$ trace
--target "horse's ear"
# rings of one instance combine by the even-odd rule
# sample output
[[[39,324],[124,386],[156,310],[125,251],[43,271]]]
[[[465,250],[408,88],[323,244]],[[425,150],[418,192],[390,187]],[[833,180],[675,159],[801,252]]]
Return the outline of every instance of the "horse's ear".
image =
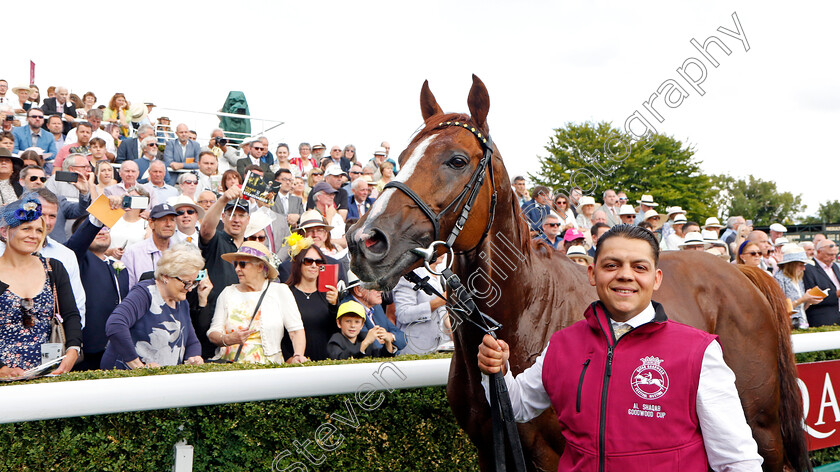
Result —
[[[481,80],[474,74],[472,74],[473,82],[468,98],[468,105],[471,116],[477,126],[482,129],[487,130],[486,120],[489,109],[489,95],[485,86]]]
[[[428,80],[425,80],[422,86],[420,100],[421,110],[424,121],[437,114],[443,114],[442,110],[438,104],[428,85]]]

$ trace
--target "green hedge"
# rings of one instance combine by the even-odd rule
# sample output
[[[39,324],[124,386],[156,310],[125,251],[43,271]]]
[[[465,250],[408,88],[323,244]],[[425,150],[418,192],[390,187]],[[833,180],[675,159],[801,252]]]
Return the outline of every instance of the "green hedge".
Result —
[[[0,425],[0,443],[5,446],[0,462],[0,470],[35,471],[161,471],[172,469],[173,445],[182,439],[195,448],[194,471],[286,470],[445,471],[478,470],[475,449],[457,425],[447,403],[444,387],[389,391],[384,391],[382,404],[368,411],[360,407],[354,395],[344,395],[149,411]],[[207,364],[202,366],[180,366],[132,371],[72,372],[56,378],[40,379],[29,383],[268,368],[297,368],[293,366],[276,366]],[[812,452],[814,466],[840,461],[840,446]],[[840,350],[796,355],[798,363],[840,358]],[[399,360],[449,358],[447,354],[427,356],[403,356]],[[323,463],[314,465],[299,450],[303,445],[318,462],[323,457]],[[325,361],[306,365],[372,362],[368,360],[352,361]],[[323,448],[333,450],[326,452],[316,446],[316,431],[320,431]],[[357,423],[350,421],[347,402],[352,405]],[[275,460],[287,450],[285,459]],[[324,434],[331,431],[335,433],[329,438]]]

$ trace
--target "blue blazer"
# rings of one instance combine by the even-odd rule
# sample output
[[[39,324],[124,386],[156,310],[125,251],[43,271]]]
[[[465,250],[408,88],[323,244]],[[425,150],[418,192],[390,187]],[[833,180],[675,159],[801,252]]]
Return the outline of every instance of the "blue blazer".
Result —
[[[529,225],[531,230],[542,233],[542,222],[549,213],[549,208],[546,206],[540,206],[534,199],[530,199],[522,208],[522,211],[527,220],[526,221]]]
[[[68,238],[65,229],[65,224],[67,219],[74,219],[88,215],[87,208],[91,203],[90,195],[80,195],[78,202],[69,201],[65,196],[57,195],[59,202],[59,207],[54,227],[52,231],[49,235],[54,241],[65,244]]]
[[[353,194],[348,192],[348,210],[347,219],[355,218],[356,219],[360,218],[358,206],[356,202]],[[364,201],[365,210],[365,214],[369,211],[375,199],[369,197]]]
[[[198,159],[200,151],[200,145],[195,141],[189,140],[187,144],[185,156],[177,139],[174,139],[167,142],[164,153],[164,161],[167,167],[168,167],[174,162],[184,163],[184,169],[198,169]],[[186,163],[186,158],[193,158],[196,160],[192,163]]]
[[[116,162],[121,163],[127,160],[135,160],[139,158],[138,153],[137,144],[138,138],[128,138],[121,141],[119,147],[117,151]]]
[[[108,318],[114,309],[128,293],[128,270],[121,270],[118,274],[114,268],[112,260],[103,261],[88,250],[100,229],[92,224],[87,218],[67,242],[66,246],[74,252],[78,261],[82,285],[88,293],[97,295],[88,297],[86,304],[86,323],[83,333],[83,352],[96,353],[103,352],[108,340],[104,330]]]
[[[32,143],[32,134],[29,124],[14,128],[12,132],[14,137],[14,153],[20,153],[30,147],[35,146],[39,147],[47,153],[53,153],[47,160],[51,161],[57,156],[57,150],[54,137],[47,129],[42,128],[36,143]]]
[[[137,183],[144,184],[148,182],[148,178],[144,178],[144,175],[148,169],[150,165],[151,161],[145,158],[138,158],[133,161],[137,164],[139,173],[138,172]],[[165,176],[164,180],[171,185],[175,184],[170,183],[171,177],[167,167],[165,172]],[[161,159],[160,153],[156,160]]]

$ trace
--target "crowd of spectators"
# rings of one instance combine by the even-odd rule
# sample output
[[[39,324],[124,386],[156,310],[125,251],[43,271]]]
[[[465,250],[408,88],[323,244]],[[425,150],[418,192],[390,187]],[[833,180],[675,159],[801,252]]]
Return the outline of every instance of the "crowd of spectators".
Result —
[[[442,300],[401,286],[387,293],[365,288],[349,268],[345,229],[369,212],[380,191],[399,172],[386,141],[367,159],[357,156],[354,144],[332,146],[327,155],[324,143],[301,143],[295,148],[257,136],[235,142],[216,128],[203,144],[185,123],[173,124],[168,117],[151,118],[153,103],[132,104],[123,94],[116,94],[101,106],[91,91],[80,99],[63,87],[50,87],[47,98],[40,102],[37,87],[17,90],[12,100],[0,98],[0,199],[5,217],[0,225],[4,253],[0,260],[4,330],[0,331],[0,376],[17,375],[51,357],[51,323],[64,326],[66,356],[58,370],[121,369],[213,362],[295,363],[335,358],[429,353],[450,346],[450,323]],[[273,205],[245,197],[242,187],[248,173],[280,186]],[[88,207],[99,198],[124,213],[108,227],[88,212]],[[25,277],[9,276],[24,270]]]
[[[328,148],[322,143],[271,143],[264,135],[233,141],[220,129],[213,130],[204,142],[185,124],[151,116],[154,103],[133,104],[119,92],[102,105],[91,91],[79,98],[63,87],[50,87],[42,101],[39,88],[14,87],[15,98],[4,96],[9,84],[0,79],[0,202],[2,206],[0,276],[3,328],[0,332],[0,376],[17,375],[51,357],[54,325],[64,326],[66,355],[58,370],[127,369],[186,363],[220,362],[295,363],[322,359],[427,353],[451,347],[451,324],[443,298],[426,294],[403,280],[390,293],[369,289],[350,271],[345,229],[371,210],[384,185],[399,175],[386,141],[367,159],[357,155],[354,144]],[[797,245],[788,243],[783,225],[773,225],[769,234],[753,230],[743,217],[730,217],[725,227],[714,216],[688,215],[680,207],[661,207],[651,194],[640,195],[632,206],[626,192],[607,190],[598,200],[576,188],[565,194],[538,185],[529,191],[524,178],[516,177],[512,186],[533,236],[579,265],[590,265],[599,237],[616,224],[642,225],[656,234],[664,251],[699,250],[729,262],[760,267],[776,278],[786,295],[795,327],[840,323],[836,291],[840,284],[836,244],[824,237]],[[272,204],[244,197],[242,186],[249,173],[280,187]],[[107,226],[87,211],[97,199],[124,213]],[[415,272],[442,293],[444,288],[437,276],[421,268]]]
[[[654,232],[662,251],[703,251],[726,262],[760,268],[777,281],[785,295],[793,328],[840,324],[837,291],[840,287],[840,268],[837,261],[837,243],[818,233],[812,240],[793,243],[786,238],[787,228],[779,223],[772,224],[767,232],[753,229],[751,222],[741,216],[730,216],[724,226],[716,216],[690,215],[679,206],[663,206],[650,194],[644,194],[632,204],[626,192],[609,189],[602,193],[600,205],[592,196],[585,196],[579,187],[567,193],[553,192],[545,186],[537,185],[529,193],[524,177],[518,176],[513,179],[513,189],[532,237],[565,254],[574,262],[584,265],[591,264],[599,237],[611,227],[620,224],[638,225]]]

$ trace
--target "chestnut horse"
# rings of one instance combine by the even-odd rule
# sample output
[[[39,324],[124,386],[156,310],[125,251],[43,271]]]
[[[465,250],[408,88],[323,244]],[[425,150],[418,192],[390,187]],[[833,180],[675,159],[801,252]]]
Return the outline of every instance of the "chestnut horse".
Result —
[[[736,374],[736,384],[747,419],[764,460],[764,470],[780,471],[789,466],[799,471],[810,469],[801,421],[802,410],[790,340],[789,323],[779,286],[757,269],[743,271],[710,255],[693,251],[663,253],[659,262],[665,279],[654,296],[672,319],[719,335],[726,362]],[[597,295],[586,278],[585,269],[542,242],[532,242],[497,147],[488,141],[492,156],[489,170],[459,235],[452,245],[455,252],[453,270],[474,294],[478,308],[503,324],[498,334],[511,345],[511,371],[517,375],[533,363],[555,331],[577,322]],[[395,286],[399,277],[421,264],[420,258],[411,251],[451,234],[465,202],[460,197],[485,156],[481,138],[488,135],[489,94],[481,81],[475,75],[468,99],[470,115],[443,113],[425,82],[421,91],[421,110],[425,124],[398,158],[402,167],[396,179],[403,187],[386,189],[363,218],[347,231],[352,270],[363,280],[385,291]],[[481,470],[492,470],[493,460],[490,411],[481,384],[476,356],[483,332],[466,323],[455,330],[456,349],[451,364],[447,393],[454,415],[478,449]],[[529,470],[555,471],[564,445],[555,414],[551,408],[536,419],[518,426]],[[429,211],[440,217],[438,228]],[[428,206],[423,209],[409,193]]]

